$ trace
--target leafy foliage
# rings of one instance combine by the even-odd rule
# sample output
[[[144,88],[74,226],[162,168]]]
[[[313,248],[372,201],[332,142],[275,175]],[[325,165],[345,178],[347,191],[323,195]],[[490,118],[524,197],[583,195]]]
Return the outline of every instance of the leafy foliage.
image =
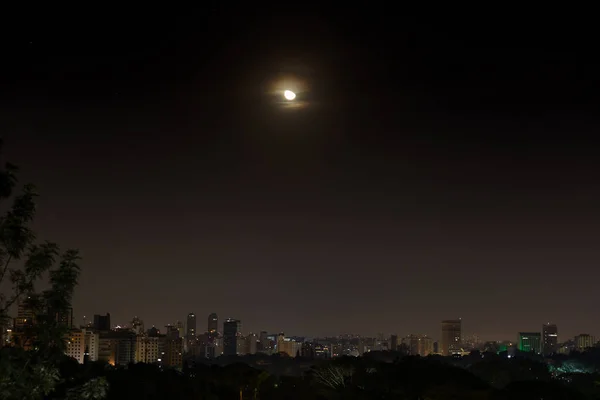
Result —
[[[65,339],[70,327],[62,323],[57,316],[69,313],[72,298],[80,272],[78,250],[68,250],[61,254],[58,244],[51,242],[36,243],[37,238],[30,225],[35,218],[37,193],[33,185],[25,185],[20,193],[13,196],[16,190],[18,168],[8,162],[0,172],[0,205],[13,198],[7,210],[0,216],[0,290],[0,326],[4,327],[10,320],[10,312],[16,304],[22,303],[32,311],[34,323],[23,327],[21,332],[15,335],[18,347],[4,347],[0,352],[0,398],[8,400],[15,399],[39,399],[50,394],[61,380],[58,367],[59,361],[64,357]],[[49,288],[40,293],[36,292],[36,285],[46,274],[49,276]]]
[[[67,393],[67,400],[100,400],[105,398],[107,394],[108,390],[108,383],[105,377],[99,377],[97,378],[93,378],[89,380],[82,385],[68,390]]]

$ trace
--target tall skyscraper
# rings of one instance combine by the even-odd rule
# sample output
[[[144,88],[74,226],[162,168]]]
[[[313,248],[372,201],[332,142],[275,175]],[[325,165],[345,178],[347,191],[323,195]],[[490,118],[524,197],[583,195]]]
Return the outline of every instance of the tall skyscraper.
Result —
[[[236,355],[237,353],[237,341],[241,334],[241,321],[229,318],[224,322],[223,327],[223,355],[227,356]]]
[[[196,345],[196,317],[194,313],[189,313],[187,317],[186,326],[186,332],[185,343],[184,347],[185,351],[191,351]]]
[[[194,313],[189,313],[187,317],[186,334],[186,338],[190,339],[196,336],[196,317]]]
[[[541,353],[542,347],[542,338],[540,332],[520,332],[518,338],[518,350],[525,352],[532,352],[537,354]]]
[[[457,320],[446,320],[442,321],[442,326],[441,347],[441,351],[442,355],[447,356],[451,355],[455,352],[460,351],[461,347],[462,339],[462,323],[461,318]]]
[[[208,317],[208,324],[207,331],[210,337],[215,336],[218,331],[218,317],[216,313],[211,313]]]
[[[548,323],[543,325],[542,333],[543,347],[543,354],[548,355],[556,353],[558,349],[558,332],[557,325]]]
[[[175,326],[179,333],[179,337],[182,338],[186,337],[185,336],[185,332],[184,323],[181,321],[177,321],[175,324]]]

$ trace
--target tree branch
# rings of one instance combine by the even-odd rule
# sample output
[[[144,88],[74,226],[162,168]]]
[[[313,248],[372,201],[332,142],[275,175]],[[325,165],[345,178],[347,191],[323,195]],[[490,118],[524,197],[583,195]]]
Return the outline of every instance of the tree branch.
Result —
[[[22,291],[17,291],[17,293],[11,298],[6,303],[3,308],[0,309],[0,315],[5,314],[8,310],[21,296],[24,292]],[[28,281],[28,285],[32,284],[35,280],[34,278],[33,278]]]
[[[9,263],[11,262],[12,256],[10,255],[8,255],[8,257],[3,268],[2,272],[0,276],[0,285],[2,284],[3,280],[8,269]]]

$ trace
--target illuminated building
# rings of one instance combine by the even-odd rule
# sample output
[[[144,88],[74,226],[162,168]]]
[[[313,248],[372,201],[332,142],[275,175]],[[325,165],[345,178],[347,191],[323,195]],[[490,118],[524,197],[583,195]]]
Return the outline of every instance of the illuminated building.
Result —
[[[181,321],[177,321],[175,325],[175,326],[179,333],[179,337],[181,338],[185,337],[185,332],[184,323]]]
[[[259,335],[259,345],[257,351],[264,354],[272,354],[274,350],[275,344],[272,336],[271,336],[265,331],[261,331]]]
[[[229,318],[224,322],[223,327],[223,355],[228,356],[237,355],[237,341],[241,334],[241,321],[234,319]]]
[[[284,334],[280,333],[277,339],[277,352],[286,354],[291,357],[295,357],[301,353],[302,349],[302,343],[294,340],[290,338],[286,338]]]
[[[76,359],[80,364],[84,364],[85,352],[85,329],[83,330],[75,330],[71,331],[68,338],[66,342],[65,354],[70,357]]]
[[[166,367],[172,368],[181,369],[183,365],[183,338],[168,338],[166,335],[164,338],[163,351],[160,356],[160,362]]]
[[[84,363],[86,360],[93,361],[98,361],[99,345],[99,334],[89,329],[84,329],[85,352]]]
[[[569,354],[576,349],[576,343],[574,340],[570,340],[565,342],[558,345],[558,351],[556,351],[560,354]]]
[[[518,336],[518,350],[524,352],[532,352],[537,354],[541,353],[542,345],[542,340],[540,332],[520,332]]]
[[[186,330],[186,337],[185,335],[186,343],[186,352],[196,345],[196,317],[194,313],[189,313],[187,317]]]
[[[427,356],[433,353],[433,339],[425,335],[416,335],[412,334],[402,339],[402,344],[404,344],[408,350],[408,354],[412,355]]]
[[[439,349],[442,355],[448,356],[461,351],[462,333],[462,322],[459,318],[458,320],[446,320],[442,321],[441,349]]]
[[[331,358],[331,349],[329,345],[328,344],[320,343],[315,343],[314,348],[315,358],[322,359],[326,359]]]
[[[6,329],[4,333],[3,342],[4,343],[0,344],[0,347],[5,345],[9,345],[12,343],[12,339],[13,329],[9,329],[11,328],[7,329]]]
[[[542,330],[542,336],[543,344],[542,346],[543,354],[548,355],[555,354],[558,350],[558,332],[557,325],[548,323],[543,325]]]
[[[211,313],[208,317],[208,322],[207,331],[211,337],[216,335],[218,331],[218,317],[216,313]]]
[[[88,360],[91,361],[97,361],[98,355],[99,335],[90,330],[84,329],[72,329],[67,337],[65,351],[66,355],[75,359],[81,364]]]
[[[156,363],[160,357],[159,356],[159,337],[137,336],[136,340],[135,359],[135,363]]]
[[[580,334],[575,337],[575,349],[578,351],[584,351],[595,346],[595,338],[592,336],[588,334]]]
[[[475,350],[480,348],[480,344],[481,344],[479,336],[475,334],[473,334],[467,337],[463,337],[462,343],[462,347],[464,350],[469,351]]]
[[[306,341],[302,343],[301,356],[305,358],[313,359],[316,357],[315,348],[315,343],[313,342]]]
[[[117,330],[105,332],[100,332],[98,344],[98,360],[104,361],[112,365],[127,365],[135,361],[136,335],[132,331],[121,329],[123,330]]]

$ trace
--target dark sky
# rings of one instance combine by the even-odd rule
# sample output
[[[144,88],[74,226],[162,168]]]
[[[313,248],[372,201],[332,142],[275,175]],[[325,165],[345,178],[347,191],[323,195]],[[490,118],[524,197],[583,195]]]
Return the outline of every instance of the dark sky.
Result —
[[[442,13],[444,18],[364,9],[327,11],[224,9],[208,6],[202,10],[183,9],[74,11],[75,15],[58,10],[13,16],[15,27],[3,31],[0,124],[6,158],[22,167],[22,182],[33,181],[42,193],[36,225],[41,237],[82,250],[83,272],[74,303],[76,316],[110,312],[114,323],[125,323],[137,314],[148,325],[162,326],[196,312],[201,329],[209,312],[243,320],[244,331],[279,331],[299,335],[400,333],[426,333],[438,339],[441,319],[463,317],[465,333],[477,333],[487,339],[515,339],[518,331],[538,330],[545,321],[558,323],[562,339],[583,332],[600,335],[596,298],[600,259],[598,243],[600,190],[598,184],[599,162],[598,62],[594,26],[564,13],[550,17],[512,12]],[[307,84],[297,100],[305,106],[288,110],[267,91],[281,74],[292,74]]]

